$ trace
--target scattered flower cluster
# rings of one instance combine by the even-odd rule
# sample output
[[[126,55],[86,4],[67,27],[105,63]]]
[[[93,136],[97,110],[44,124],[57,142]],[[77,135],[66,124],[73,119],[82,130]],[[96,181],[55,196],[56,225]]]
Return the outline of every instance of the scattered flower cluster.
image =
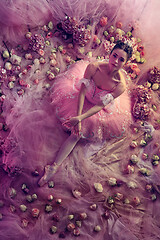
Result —
[[[62,28],[66,33],[70,34],[74,34],[75,30],[76,32],[79,26],[79,24],[77,20],[75,19],[77,18],[71,18],[73,17],[66,16],[64,20],[64,21],[61,22]]]
[[[107,40],[105,40],[103,44],[106,54],[110,54],[111,51],[115,45],[115,44]]]
[[[131,30],[127,32],[123,31],[122,28],[123,24],[120,22],[116,22],[116,25],[114,26],[110,26],[104,31],[104,35],[105,39],[103,42],[103,45],[106,53],[109,54],[112,49],[118,40],[120,40],[126,43],[133,48],[133,52],[132,56],[125,66],[126,70],[131,78],[132,79],[134,79],[139,75],[140,71],[139,67],[138,67],[137,63],[143,63],[145,62],[144,55],[145,55],[144,51],[144,47],[141,43],[141,39],[133,37],[132,32],[133,32],[133,28],[131,28]]]
[[[154,66],[153,68],[149,70],[148,75],[149,82],[153,83],[152,84],[156,83],[160,83],[160,69],[158,67]]]
[[[153,68],[148,71],[148,79],[146,80],[149,80],[145,83],[146,85],[147,86],[151,88],[152,88],[153,91],[155,91],[159,89],[160,85],[160,71],[158,67],[154,66]]]
[[[61,23],[61,27],[63,31],[67,34],[71,35],[72,39],[73,37],[73,42],[80,45],[80,46],[84,46],[88,43],[91,38],[91,33],[90,29],[88,29],[83,25],[79,24],[77,20],[74,18],[67,16],[66,17]]]
[[[135,103],[133,107],[133,116],[137,119],[145,120],[149,117],[150,111],[150,101],[152,97],[152,94],[151,89],[145,88],[145,87],[141,85],[139,86],[138,86],[134,89],[133,94],[134,99]]]
[[[64,58],[66,63],[70,64],[74,62],[67,52],[63,45],[56,46],[55,48],[51,48],[50,54],[46,58],[44,49],[51,45],[49,40],[52,36],[53,25],[50,21],[49,25],[42,28],[45,34],[43,36],[39,34],[33,34],[29,32],[25,35],[29,42],[29,48],[26,50],[23,49],[24,57],[26,61],[26,65],[22,70],[21,63],[22,57],[17,55],[14,50],[10,53],[6,50],[3,52],[4,66],[0,68],[0,84],[7,83],[8,88],[11,89],[18,85],[17,94],[20,96],[25,93],[25,89],[30,87],[25,78],[25,77],[33,67],[38,66],[36,70],[38,76],[39,66],[43,66],[47,63],[49,67],[46,72],[46,78],[51,82],[60,71],[58,64],[57,55],[60,52]],[[132,31],[125,33],[122,29],[122,22],[117,22],[115,27],[111,26],[103,32],[105,39],[103,43],[104,49],[108,55],[114,46],[116,41],[119,40],[126,42],[133,47],[133,56],[127,64],[126,69],[132,79],[136,78],[139,74],[140,70],[137,64],[145,62],[144,55],[144,48],[140,40],[133,37],[132,35]],[[91,40],[91,30],[85,26],[81,26],[75,19],[67,16],[64,21],[61,22],[61,29],[68,35],[73,38],[73,43],[79,44],[80,46],[84,46]],[[143,86],[137,86],[134,91],[134,95],[135,103],[133,109],[133,114],[136,119],[146,120],[150,113],[150,108],[149,103],[152,97],[151,90]],[[82,212],[83,213],[68,214],[68,221],[65,230],[58,233],[60,238],[65,238],[66,234],[70,233],[75,236],[80,236],[80,229],[84,222],[88,217],[86,213]],[[59,222],[60,217],[57,213],[53,213],[55,203],[56,204],[56,208],[64,202],[61,198],[56,198],[50,193],[46,199],[46,204],[43,210],[47,213],[52,213],[52,218],[55,224],[50,227],[50,234],[56,234],[59,230],[56,223]],[[108,197],[107,202],[110,208],[117,201],[121,201],[125,204],[131,204],[138,206],[141,202],[140,198],[136,195],[132,200],[124,196],[121,192],[117,191],[114,195]],[[24,182],[21,188],[28,204],[36,203],[38,197],[36,193],[30,194],[30,190]],[[139,161],[138,155],[132,155],[125,170],[125,174],[134,174],[136,165]],[[38,218],[41,212],[37,207],[29,207],[22,203],[19,207],[21,212],[27,212],[29,208],[31,208],[31,214],[34,219]],[[152,84],[160,82],[159,80],[160,72],[155,66],[149,73],[149,80]],[[110,177],[107,182],[110,187],[119,187],[124,183],[120,180]],[[156,200],[156,195],[153,186],[147,183],[146,190],[151,193],[151,200]],[[97,194],[103,193],[104,186],[100,183],[94,183],[94,188]],[[17,191],[13,188],[9,188],[8,193],[12,201],[17,195]],[[152,164],[156,167],[159,163],[159,156],[156,154],[152,156]],[[100,18],[99,27],[107,27],[107,17]],[[79,199],[83,195],[80,191],[75,189],[72,192],[73,197]],[[139,173],[145,176],[149,176],[150,173],[147,168],[140,168]],[[129,181],[127,186],[131,189],[135,189],[137,186],[135,182]],[[88,207],[92,211],[97,211],[98,206],[95,202]],[[95,34],[93,42],[99,47],[101,41]],[[141,140],[140,145],[141,147],[145,147],[148,141],[146,138]],[[26,219],[22,219],[22,226],[27,228],[29,221]],[[97,224],[92,228],[96,232],[101,231],[101,226]],[[134,140],[130,145],[131,148],[136,148],[139,144]],[[107,220],[110,216],[108,210],[102,215]],[[15,207],[12,203],[9,208],[11,212],[17,211]],[[53,188],[55,183],[51,180],[48,184],[48,188]],[[31,50],[39,54],[41,56],[36,57],[27,50]],[[1,103],[6,97],[1,92],[0,99]],[[34,176],[39,176],[37,169],[31,174]],[[35,84],[39,83],[39,78],[35,78],[33,82]],[[72,49],[73,45],[68,43],[68,49]],[[148,159],[148,156],[144,154],[142,159]],[[44,87],[49,88],[51,84],[47,83]],[[2,218],[1,213],[0,218]]]
[[[28,33],[27,32],[26,37],[29,41],[29,48],[32,49],[32,50],[37,52],[41,55],[43,55],[42,53],[45,46],[45,41],[43,36],[39,34],[36,34],[32,35],[32,33]]]
[[[90,29],[86,29],[83,25],[83,28],[82,26],[78,28],[77,31],[76,30],[73,34],[73,42],[74,42],[80,45],[80,46],[84,46],[88,43],[91,38],[91,33]]]
[[[138,76],[140,72],[140,67],[139,69],[138,64],[130,61],[128,61],[126,65],[126,68],[127,72],[131,79],[134,79]]]
[[[42,204],[42,208],[38,207],[38,201],[40,198],[34,191],[32,194],[32,189],[29,188],[25,182],[21,186],[21,190],[23,198],[22,202],[19,202],[19,205],[14,205],[14,200],[16,200],[19,195],[18,194],[16,188],[12,187],[8,187],[7,194],[10,200],[10,204],[8,205],[8,209],[12,214],[18,211],[21,218],[21,226],[24,228],[28,227],[31,221],[36,221],[42,213],[46,212],[46,214],[50,214],[52,222],[48,229],[51,234],[58,234],[59,238],[64,238],[68,235],[77,236],[77,237],[81,235],[81,229],[85,223],[85,222],[89,220],[89,216],[92,211],[96,211],[98,209],[98,205],[93,202],[88,205],[88,214],[84,211],[78,211],[70,213],[67,210],[68,214],[65,216],[66,220],[66,225],[64,226],[64,230],[58,225],[61,221],[60,213],[58,205],[60,209],[65,207],[65,204],[63,207],[63,200],[60,198],[56,198],[50,193],[46,199],[43,199],[45,204]],[[94,226],[93,224],[93,232],[100,232],[102,228],[96,221]],[[109,211],[103,210],[102,217],[107,220],[110,216]],[[120,200],[124,196],[118,192],[115,196],[115,199]],[[39,176],[38,170],[32,171],[32,176],[35,177]],[[56,185],[51,180],[48,184],[48,188],[52,188]],[[4,200],[0,199],[0,208],[5,207]],[[0,213],[0,220],[3,220],[3,214]],[[23,213],[27,213],[24,218]],[[110,203],[111,205],[111,198]]]
[[[142,102],[149,103],[152,97],[152,93],[150,89],[143,87],[145,86],[140,85],[138,86],[137,86],[135,90],[136,92],[136,97],[138,101],[138,102]]]
[[[148,119],[148,118],[150,114],[150,107],[148,106],[149,105],[143,102],[138,102],[134,105],[133,112],[133,116],[137,119],[145,120]]]

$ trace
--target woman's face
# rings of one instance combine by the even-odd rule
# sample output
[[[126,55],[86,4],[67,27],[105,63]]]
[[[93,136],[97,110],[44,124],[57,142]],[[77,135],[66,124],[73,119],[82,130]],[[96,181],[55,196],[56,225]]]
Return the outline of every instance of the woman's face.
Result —
[[[124,50],[117,48],[118,49],[114,49],[110,56],[109,61],[109,66],[111,71],[117,71],[122,68],[123,68],[123,67],[127,60],[127,54]]]

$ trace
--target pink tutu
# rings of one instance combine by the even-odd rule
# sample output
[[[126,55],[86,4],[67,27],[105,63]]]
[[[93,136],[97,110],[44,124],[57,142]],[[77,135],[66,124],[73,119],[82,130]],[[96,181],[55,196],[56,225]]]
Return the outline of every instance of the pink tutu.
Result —
[[[107,139],[114,138],[114,137],[119,138],[123,136],[125,132],[125,128],[128,128],[132,121],[131,106],[131,98],[128,93],[128,88],[121,96],[114,100],[114,101],[104,108],[98,113],[82,121],[82,135],[83,137],[92,141],[103,141]],[[89,63],[88,61],[81,61],[72,65],[66,72],[62,74],[56,79],[52,89],[52,103],[56,110],[57,116],[63,124],[67,120],[76,115],[77,112],[78,96],[81,84],[78,82],[84,77],[84,73],[86,68]],[[86,99],[85,100],[83,112],[85,112],[95,105]],[[127,77],[128,86],[131,80]]]
[[[7,240],[57,240],[63,238],[67,240],[75,239],[84,240],[158,240],[160,235],[160,160],[160,110],[159,105],[160,74],[159,65],[160,39],[159,28],[160,16],[159,12],[160,4],[159,0],[43,0],[0,0],[0,24],[1,28],[0,45],[0,108],[1,112],[0,123],[0,239]],[[124,37],[134,48],[134,54],[125,69],[130,77],[126,77],[127,89],[123,94],[108,105],[98,113],[82,122],[82,136],[87,141],[80,141],[59,168],[50,183],[40,188],[37,183],[44,173],[44,166],[53,163],[61,146],[68,137],[72,129],[63,129],[62,124],[69,118],[76,115],[78,95],[84,73],[88,64],[96,59],[107,61],[109,53],[117,38]],[[85,98],[84,112],[93,106],[91,102]],[[28,39],[23,36],[29,31]],[[11,68],[7,70],[6,63]]]

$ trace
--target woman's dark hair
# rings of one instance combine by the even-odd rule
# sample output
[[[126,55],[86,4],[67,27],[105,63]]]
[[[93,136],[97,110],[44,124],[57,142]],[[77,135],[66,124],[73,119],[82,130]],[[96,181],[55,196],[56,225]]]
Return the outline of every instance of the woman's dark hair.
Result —
[[[116,42],[116,44],[111,51],[111,53],[116,49],[120,49],[124,50],[127,54],[127,61],[131,58],[133,50],[131,46],[130,46],[126,43],[123,42],[119,40]]]

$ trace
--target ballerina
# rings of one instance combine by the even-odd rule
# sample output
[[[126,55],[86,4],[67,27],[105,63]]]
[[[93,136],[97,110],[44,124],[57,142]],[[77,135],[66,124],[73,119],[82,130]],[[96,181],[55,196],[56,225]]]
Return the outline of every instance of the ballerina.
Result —
[[[109,62],[95,62],[88,64],[88,65],[84,73],[84,78],[80,80],[81,85],[80,90],[78,94],[77,114],[78,115],[74,116],[74,111],[72,117],[62,123],[63,126],[71,131],[71,134],[61,147],[59,151],[53,164],[45,166],[44,174],[38,183],[40,187],[47,183],[54,175],[57,171],[59,167],[71,152],[79,140],[84,137],[89,128],[94,126],[99,127],[99,119],[103,114],[107,114],[106,111],[106,106],[112,102],[124,93],[126,89],[126,76],[122,69],[132,54],[132,48],[127,44],[119,40],[112,50],[109,58]],[[105,139],[105,132],[108,132],[107,127],[107,118],[105,123],[101,124],[101,130],[103,133]],[[90,108],[85,109],[84,105],[86,100]],[[101,137],[93,133],[93,134],[96,139]],[[83,126],[83,122],[87,120],[84,130]],[[122,125],[123,120],[119,121],[118,125]],[[70,106],[66,108],[70,109]]]

